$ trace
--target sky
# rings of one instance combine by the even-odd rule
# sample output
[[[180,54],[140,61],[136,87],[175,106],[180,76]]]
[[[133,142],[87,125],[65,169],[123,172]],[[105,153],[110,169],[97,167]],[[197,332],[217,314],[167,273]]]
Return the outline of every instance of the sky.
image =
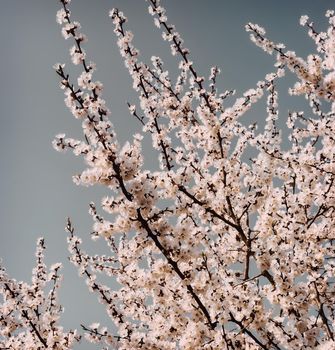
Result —
[[[80,123],[73,118],[65,106],[57,77],[52,67],[56,62],[66,62],[74,80],[80,71],[71,67],[68,51],[72,44],[62,38],[55,16],[60,5],[58,0],[2,0],[0,15],[0,72],[1,78],[0,109],[0,257],[9,274],[18,280],[29,281],[34,263],[35,242],[39,236],[45,237],[47,247],[46,258],[47,263],[62,262],[64,279],[59,298],[66,309],[61,319],[65,328],[80,328],[80,323],[90,324],[96,320],[109,327],[110,323],[96,297],[88,292],[85,284],[67,258],[68,254],[64,229],[67,216],[71,218],[77,233],[85,242],[85,249],[92,253],[102,251],[102,247],[90,241],[92,222],[88,212],[88,206],[91,201],[99,203],[106,190],[98,187],[87,188],[75,186],[71,177],[85,168],[83,160],[71,154],[61,154],[53,150],[51,143],[56,134],[64,132],[70,137],[81,138]],[[282,42],[303,57],[314,51],[313,43],[299,24],[300,15],[306,14],[314,20],[317,28],[326,29],[326,20],[323,14],[335,4],[330,0],[317,1],[313,0],[205,0],[162,0],[162,4],[167,10],[169,22],[175,24],[191,53],[191,59],[200,75],[209,76],[210,66],[218,65],[223,71],[218,83],[223,90],[236,89],[238,94],[252,87],[268,73],[273,71],[274,59],[251,43],[244,27],[247,22],[254,22],[266,28],[269,38],[276,42]],[[138,99],[132,89],[132,84],[118,50],[112,24],[108,16],[109,9],[117,6],[129,19],[128,27],[135,34],[134,43],[140,50],[143,60],[149,62],[152,55],[161,56],[172,73],[179,61],[170,55],[168,44],[163,41],[147,10],[148,4],[143,0],[71,0],[72,19],[82,23],[82,32],[88,36],[88,42],[85,47],[89,60],[96,62],[98,69],[95,77],[104,83],[105,89],[104,97],[112,113],[111,118],[122,143],[141,130],[140,126],[128,112],[127,102],[136,103]],[[285,93],[293,80],[289,75],[280,87],[280,116],[284,125],[288,109],[304,107],[303,99],[291,98]],[[249,114],[250,122],[264,120],[264,101]],[[149,148],[144,150],[147,167],[152,166]],[[84,349],[96,349],[86,344]]]

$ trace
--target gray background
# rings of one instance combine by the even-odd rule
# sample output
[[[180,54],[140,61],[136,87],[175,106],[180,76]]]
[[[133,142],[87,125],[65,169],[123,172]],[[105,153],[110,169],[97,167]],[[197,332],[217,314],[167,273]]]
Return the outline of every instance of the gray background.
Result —
[[[94,296],[89,294],[83,280],[79,278],[75,269],[67,260],[66,235],[63,230],[66,216],[71,216],[78,235],[89,243],[85,245],[90,252],[101,251],[89,238],[92,223],[87,211],[89,202],[94,199],[98,204],[105,191],[98,187],[88,188],[78,187],[72,183],[71,176],[84,168],[84,162],[70,153],[64,155],[53,150],[51,145],[54,135],[64,131],[68,136],[81,137],[80,123],[73,119],[63,102],[63,95],[58,86],[58,79],[52,68],[55,62],[69,62],[68,51],[71,43],[61,38],[60,29],[54,18],[59,7],[58,0],[0,0],[0,70],[1,82],[0,105],[0,254],[9,274],[19,280],[29,280],[34,263],[35,242],[38,236],[45,236],[47,247],[46,259],[48,263],[61,261],[64,265],[64,282],[59,296],[66,310],[61,320],[66,328],[79,328],[80,321],[86,324],[96,321],[109,325],[103,309]],[[174,23],[184,39],[199,73],[208,77],[210,66],[217,65],[223,70],[219,85],[224,89],[235,89],[239,92],[252,87],[269,72],[273,69],[273,59],[252,44],[243,26],[249,21],[257,23],[266,28],[270,38],[277,42],[283,42],[303,57],[314,50],[314,45],[298,22],[301,14],[307,14],[315,20],[318,28],[326,28],[325,11],[335,3],[330,0],[281,0],[233,0],[167,0],[162,3],[166,8],[170,23]],[[126,107],[126,101],[136,102],[136,97],[131,88],[131,82],[118,51],[112,25],[108,16],[108,10],[118,6],[129,19],[129,27],[135,34],[134,43],[140,50],[145,61],[152,55],[160,55],[172,70],[177,64],[176,58],[170,57],[168,45],[161,40],[160,33],[147,13],[147,3],[143,0],[74,0],[71,6],[72,18],[79,20],[89,40],[85,47],[89,58],[97,63],[98,70],[95,77],[105,84],[104,97],[112,111],[112,120],[119,133],[121,143],[140,129],[138,123],[130,116]],[[303,98],[289,98],[286,93],[288,85],[293,82],[289,75],[280,87],[281,106],[280,113],[284,124],[287,111],[292,106],[304,107]],[[248,114],[250,122],[264,119],[264,100]],[[72,78],[80,71],[71,68]],[[147,166],[154,166],[153,162],[147,161]],[[94,348],[85,344],[81,348]]]

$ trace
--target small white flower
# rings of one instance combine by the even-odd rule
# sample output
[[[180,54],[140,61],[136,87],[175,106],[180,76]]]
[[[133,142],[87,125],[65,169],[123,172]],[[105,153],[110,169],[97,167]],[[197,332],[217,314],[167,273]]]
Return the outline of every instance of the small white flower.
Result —
[[[309,17],[306,15],[304,15],[300,17],[300,24],[301,26],[305,26],[307,24]]]
[[[56,263],[50,266],[50,270],[57,270],[61,268],[62,266],[62,264],[60,263]]]
[[[135,105],[130,105],[129,108],[130,113],[133,114],[135,113],[136,107]]]
[[[329,18],[330,17],[334,16],[334,10],[327,10],[326,15],[325,16]]]
[[[66,12],[63,8],[61,9],[57,12],[56,19],[57,23],[62,24],[66,22],[66,16],[67,16]]]
[[[65,64],[57,63],[53,65],[53,67],[55,70],[59,70],[61,67],[63,69],[65,66]]]
[[[90,326],[91,329],[98,329],[100,327],[100,323],[99,323],[95,322],[97,323],[92,323]]]

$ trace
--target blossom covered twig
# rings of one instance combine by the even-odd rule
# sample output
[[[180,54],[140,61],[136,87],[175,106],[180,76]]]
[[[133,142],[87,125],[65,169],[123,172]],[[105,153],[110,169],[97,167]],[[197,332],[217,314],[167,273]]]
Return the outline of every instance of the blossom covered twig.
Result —
[[[61,276],[58,274],[62,264],[55,264],[51,266],[49,273],[44,262],[44,253],[45,247],[43,238],[39,238],[37,243],[36,260],[36,266],[33,270],[32,280],[31,284],[16,281],[8,276],[2,266],[0,269],[0,292],[2,300],[0,306],[0,349],[25,349],[29,350],[42,349],[57,349],[62,350],[71,349],[81,339],[76,330],[65,332],[59,324],[59,319],[63,309],[58,302],[57,291],[60,285]],[[51,284],[51,290],[46,294],[46,287]]]

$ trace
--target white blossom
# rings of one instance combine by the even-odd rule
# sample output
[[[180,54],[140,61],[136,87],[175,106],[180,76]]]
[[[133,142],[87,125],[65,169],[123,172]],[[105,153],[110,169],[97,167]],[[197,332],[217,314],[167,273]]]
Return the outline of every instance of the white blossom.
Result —
[[[307,23],[309,19],[310,18],[306,15],[304,15],[300,17],[300,24],[301,26],[305,26]]]

